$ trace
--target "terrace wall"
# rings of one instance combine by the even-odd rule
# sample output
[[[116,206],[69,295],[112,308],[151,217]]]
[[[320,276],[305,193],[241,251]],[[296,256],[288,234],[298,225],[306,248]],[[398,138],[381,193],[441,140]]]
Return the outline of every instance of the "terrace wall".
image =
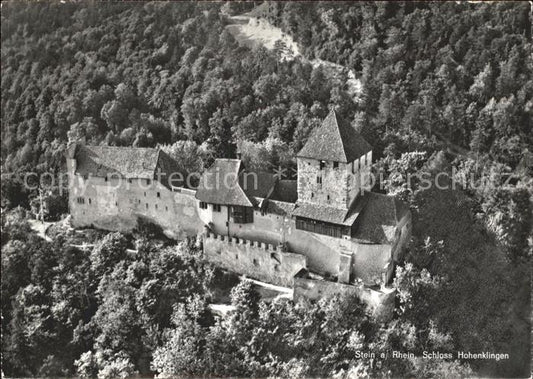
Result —
[[[296,273],[307,267],[307,261],[305,256],[298,254],[282,251],[273,245],[245,239],[220,235],[209,232],[205,232],[203,236],[203,247],[204,255],[208,261],[228,270],[260,280],[278,285],[291,287]]]
[[[337,295],[356,295],[368,308],[369,313],[375,318],[379,320],[388,320],[392,317],[394,308],[394,302],[396,294],[395,290],[388,288],[381,290],[372,289],[361,284],[346,284],[324,280],[308,278],[306,270],[302,270],[294,277],[294,301],[303,298],[314,300],[330,297]]]

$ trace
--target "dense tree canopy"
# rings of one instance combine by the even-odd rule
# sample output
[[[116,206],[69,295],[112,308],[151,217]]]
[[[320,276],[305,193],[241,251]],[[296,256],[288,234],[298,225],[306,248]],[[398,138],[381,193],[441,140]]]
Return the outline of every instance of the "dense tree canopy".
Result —
[[[2,318],[3,372],[10,376],[126,377],[133,374],[316,377],[460,377],[472,374],[516,377],[527,375],[526,332],[529,326],[529,267],[533,249],[531,167],[526,158],[533,147],[533,65],[531,57],[531,23],[528,3],[417,2],[357,3],[167,3],[7,2],[1,9]],[[382,324],[369,318],[356,298],[331,298],[318,302],[260,301],[249,282],[239,283],[229,296],[234,310],[224,317],[214,317],[208,306],[214,296],[238,281],[203,262],[192,244],[157,241],[157,229],[142,224],[135,236],[117,233],[52,231],[52,243],[39,237],[28,227],[26,212],[38,196],[37,187],[27,189],[18,174],[28,171],[58,175],[64,171],[64,153],[68,142],[162,148],[178,162],[183,173],[202,172],[216,157],[235,157],[239,152],[247,166],[254,169],[294,168],[294,155],[332,107],[374,146],[374,171],[382,176],[375,189],[407,201],[413,213],[413,242],[392,283],[398,291],[394,320]],[[232,15],[248,12],[280,28],[297,42],[302,54],[293,59],[280,59],[285,46],[279,41],[273,50],[241,46],[226,27]],[[425,350],[506,352],[512,355],[511,361],[466,363],[456,360],[389,359],[392,350],[420,353]],[[460,185],[444,190],[425,187],[424,176],[432,178],[443,172]],[[64,197],[56,186],[44,195],[52,208],[50,218],[64,213]],[[361,82],[361,94],[350,91],[348,72],[331,70],[331,62],[345,67]],[[355,359],[356,351],[384,352],[386,358]]]

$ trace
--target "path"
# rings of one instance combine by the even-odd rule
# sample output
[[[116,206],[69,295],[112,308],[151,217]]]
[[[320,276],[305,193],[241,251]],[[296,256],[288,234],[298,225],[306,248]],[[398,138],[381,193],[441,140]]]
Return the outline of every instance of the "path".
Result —
[[[49,242],[52,242],[52,239],[46,235],[46,231],[50,226],[54,224],[54,222],[42,222],[39,220],[28,220],[28,224],[30,225],[31,229],[35,231],[39,237],[43,238],[44,239]]]
[[[297,43],[293,40],[292,36],[288,35],[279,28],[270,24],[267,20],[255,17],[248,14],[243,14],[229,17],[228,18],[232,23],[226,26],[226,30],[230,32],[239,44],[252,48],[259,46],[263,46],[270,50],[274,49],[277,41],[281,41],[284,48],[280,52],[281,61],[285,60],[289,61],[299,57],[304,60],[309,62],[314,67],[323,66],[326,75],[337,79],[341,74],[347,74],[347,79],[345,83],[347,87],[347,92],[353,97],[355,101],[359,101],[362,90],[362,85],[359,79],[356,78],[354,72],[343,66],[335,63],[319,59],[307,60],[301,53]]]
[[[247,280],[260,287],[272,291],[279,292],[279,294],[273,298],[273,300],[281,298],[293,299],[293,289],[291,288],[284,287],[275,285],[257,280],[249,278],[245,276],[240,276],[241,280]]]

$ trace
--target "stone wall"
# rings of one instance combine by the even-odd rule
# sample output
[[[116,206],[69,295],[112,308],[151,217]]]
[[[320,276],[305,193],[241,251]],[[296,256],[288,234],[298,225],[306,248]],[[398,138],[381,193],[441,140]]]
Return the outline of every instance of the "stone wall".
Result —
[[[174,238],[182,238],[187,235],[195,235],[202,231],[203,225],[198,215],[197,201],[194,196],[194,191],[183,189],[172,191],[157,181],[152,181],[148,185],[145,179],[122,180],[111,178],[107,181],[101,177],[90,177],[85,179],[79,175],[73,175],[69,195],[69,205],[72,218],[72,225],[76,227],[95,227],[106,230],[127,232],[135,228],[140,217],[160,225],[168,236]],[[83,199],[82,203],[78,203],[78,199]]]
[[[203,248],[206,259],[222,268],[260,280],[271,283],[284,286],[292,286],[294,275],[307,265],[305,256],[288,252],[281,251],[274,245],[234,237],[230,238],[212,233],[206,232],[203,237]]]
[[[298,197],[299,201],[336,207],[346,209],[351,205],[353,200],[360,194],[361,188],[365,190],[369,190],[370,175],[369,177],[372,158],[372,153],[371,151],[354,161],[346,163],[337,162],[338,167],[333,167],[334,162],[326,162],[321,170],[320,167],[320,161],[313,159],[297,157],[298,181]],[[322,183],[317,183],[317,177],[322,177]]]
[[[390,268],[392,264],[391,246],[384,244],[372,244],[354,243],[352,250],[353,254],[352,267],[352,277],[362,280],[365,285],[375,285],[382,282],[389,282]]]
[[[355,295],[366,305],[371,316],[379,320],[388,320],[392,317],[394,309],[394,304],[396,293],[394,289],[386,288],[379,290],[372,289],[361,284],[355,285],[309,278],[307,274],[306,270],[302,270],[294,277],[294,301],[300,298],[304,298],[312,300],[317,300],[338,295]]]
[[[343,163],[339,164],[338,168],[333,169],[333,162],[326,162],[324,167],[320,170],[320,161],[312,159],[302,158],[297,158],[298,179],[298,200],[304,202],[318,204],[347,209],[349,201],[348,196],[348,172],[347,165]],[[322,183],[317,183],[317,177],[322,179]]]

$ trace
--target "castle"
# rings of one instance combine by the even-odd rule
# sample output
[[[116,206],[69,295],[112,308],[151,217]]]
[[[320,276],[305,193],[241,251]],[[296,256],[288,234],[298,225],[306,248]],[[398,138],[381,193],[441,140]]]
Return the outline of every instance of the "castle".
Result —
[[[394,266],[406,245],[410,235],[411,215],[407,206],[393,197],[369,191],[372,148],[355,130],[332,111],[318,128],[312,132],[306,144],[297,155],[297,180],[283,179],[269,173],[247,171],[240,159],[217,159],[202,175],[196,190],[188,188],[183,182],[175,161],[161,149],[70,145],[67,152],[67,167],[70,179],[69,205],[73,227],[92,226],[108,230],[128,231],[136,227],[139,219],[146,219],[162,227],[173,238],[202,235],[204,256],[210,261],[223,268],[271,283],[294,287],[294,295],[316,298],[332,293],[355,291],[368,303],[390,301],[390,292],[386,285],[392,278]]]

